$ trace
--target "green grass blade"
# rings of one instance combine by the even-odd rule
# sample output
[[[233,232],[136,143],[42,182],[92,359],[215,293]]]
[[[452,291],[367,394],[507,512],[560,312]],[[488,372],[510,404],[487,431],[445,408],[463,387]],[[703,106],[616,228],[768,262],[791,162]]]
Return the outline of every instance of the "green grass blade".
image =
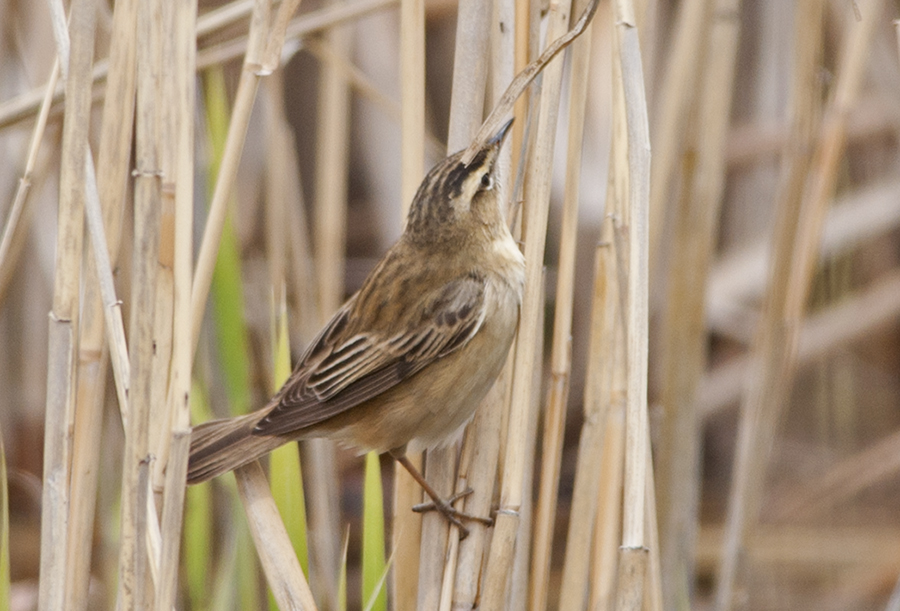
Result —
[[[387,611],[387,594],[384,587],[385,559],[384,514],[380,461],[377,453],[371,452],[366,455],[364,494],[362,579],[362,600],[367,601],[371,600],[371,606],[367,607],[375,611]]]
[[[230,213],[226,216],[211,285],[211,295],[218,359],[231,414],[245,414],[251,408],[251,391],[248,336],[245,321],[239,240]],[[204,73],[207,132],[212,161],[209,176],[208,189],[211,199],[219,169],[229,126],[228,101],[222,67],[216,65]],[[237,585],[237,596],[232,599],[238,601],[238,609],[254,609],[259,607],[261,587],[257,556],[235,492],[231,495],[235,501],[230,504],[231,522],[234,526],[237,545],[235,569],[238,575],[230,582]]]
[[[272,452],[270,460],[270,483],[275,501],[304,574],[309,575],[308,566],[307,527],[305,501],[300,464],[299,449],[297,443],[289,443]],[[289,376],[291,371],[286,305],[281,303],[276,333],[273,343],[275,347],[273,385],[273,389],[277,390]],[[269,602],[270,609],[278,609],[270,593]]]
[[[342,556],[337,588],[337,611],[347,611],[347,565],[349,542],[349,537],[350,531],[348,526],[344,534],[342,549]]]
[[[2,437],[2,431],[0,431],[0,611],[10,611],[10,577],[9,522],[8,483],[5,453]]]
[[[226,216],[211,286],[212,300],[216,331],[218,358],[232,413],[241,414],[248,412],[251,403],[249,353],[249,347],[245,322],[239,241],[233,223],[232,214]],[[228,131],[229,117],[224,79],[221,67],[209,69],[205,74],[206,110],[208,134],[212,162],[209,174],[208,191],[212,196]]]
[[[213,566],[212,557],[212,524],[210,518],[212,508],[211,487],[209,483],[189,487],[186,491],[184,515],[184,538],[182,550],[184,561],[185,584],[190,602],[190,610],[201,611],[208,608],[210,578]],[[206,395],[201,385],[194,381],[190,398],[191,413],[194,422],[203,422],[212,418]]]
[[[385,565],[375,585],[375,589],[363,608],[363,611],[373,611],[379,603],[379,600],[385,596],[386,592],[386,582],[394,557],[393,552]]]

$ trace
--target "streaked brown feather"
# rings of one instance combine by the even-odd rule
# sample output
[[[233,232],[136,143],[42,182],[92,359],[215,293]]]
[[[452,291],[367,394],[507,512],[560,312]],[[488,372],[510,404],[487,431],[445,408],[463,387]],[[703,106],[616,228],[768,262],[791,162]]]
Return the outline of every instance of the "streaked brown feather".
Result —
[[[410,304],[420,312],[402,332],[391,336],[379,331],[348,336],[356,330],[349,325],[333,333],[333,324],[344,314],[340,311],[300,362],[289,380],[274,399],[267,415],[260,419],[253,430],[253,435],[285,435],[297,432],[335,416],[380,394],[420,371],[436,360],[462,347],[478,330],[484,319],[484,279],[476,275],[467,275],[451,281],[416,299],[418,303]],[[357,302],[357,297],[347,304],[352,307]]]

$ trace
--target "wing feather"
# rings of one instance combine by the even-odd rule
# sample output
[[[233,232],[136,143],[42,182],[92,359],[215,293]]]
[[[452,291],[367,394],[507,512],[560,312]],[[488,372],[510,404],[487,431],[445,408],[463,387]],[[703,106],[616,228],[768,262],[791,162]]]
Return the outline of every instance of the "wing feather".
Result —
[[[333,318],[303,357],[289,380],[273,399],[269,413],[255,426],[254,434],[269,435],[290,434],[339,414],[384,392],[441,358],[461,348],[476,334],[483,323],[486,313],[484,278],[476,274],[470,274],[445,284],[419,300],[414,311],[404,313],[410,321],[405,329],[390,336],[376,332],[358,333],[345,337],[352,330],[347,323],[355,299],[351,299]]]

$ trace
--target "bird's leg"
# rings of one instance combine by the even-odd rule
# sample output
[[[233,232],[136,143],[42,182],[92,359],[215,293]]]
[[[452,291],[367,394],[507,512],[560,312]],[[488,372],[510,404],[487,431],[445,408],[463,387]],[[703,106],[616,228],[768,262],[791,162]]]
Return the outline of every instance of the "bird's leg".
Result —
[[[468,514],[455,509],[452,505],[455,501],[470,494],[474,491],[470,488],[454,495],[447,500],[443,499],[433,487],[426,481],[424,477],[409,460],[404,453],[396,453],[390,453],[410,474],[413,478],[431,498],[432,502],[414,506],[412,510],[421,513],[436,510],[449,522],[457,526],[460,532],[460,540],[468,536],[468,529],[463,526],[462,520],[468,520],[480,522],[489,526],[493,524],[492,519]]]

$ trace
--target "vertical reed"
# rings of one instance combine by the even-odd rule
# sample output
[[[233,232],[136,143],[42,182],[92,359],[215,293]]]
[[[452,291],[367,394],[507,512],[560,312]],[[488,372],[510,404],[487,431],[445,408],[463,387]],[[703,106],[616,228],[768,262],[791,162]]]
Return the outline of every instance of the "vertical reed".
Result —
[[[425,152],[425,13],[424,0],[402,0],[400,8],[401,153],[401,205],[405,215],[424,174]],[[422,500],[422,493],[418,485],[399,463],[394,464],[393,514],[391,527],[393,564],[391,575],[392,604],[395,609],[412,610],[416,605],[418,578],[418,553],[421,543],[422,516],[408,509]],[[423,455],[408,457],[421,472]]]
[[[717,608],[723,611],[733,608],[734,590],[739,578],[738,554],[749,530],[757,521],[768,458],[796,365],[797,332],[806,308],[821,236],[823,220],[834,191],[837,163],[841,160],[846,134],[847,111],[858,95],[864,62],[875,24],[884,10],[881,0],[870,0],[861,7],[862,16],[842,49],[837,77],[815,144],[813,155],[805,172],[803,152],[788,151],[785,161],[775,233],[775,249],[771,260],[769,289],[752,348],[752,376],[742,398],[735,462],[716,601]],[[818,45],[797,48],[797,77],[793,113],[794,126],[800,133],[797,142],[804,142],[810,107],[808,66],[814,66]],[[805,17],[819,14],[815,5],[799,5]]]
[[[664,601],[667,609],[690,609],[694,577],[694,543],[699,518],[701,425],[697,414],[696,391],[707,361],[707,331],[704,318],[708,271],[714,254],[725,181],[725,146],[730,116],[739,31],[739,0],[716,0],[709,26],[709,40],[702,45],[707,59],[697,80],[702,85],[697,96],[681,157],[685,169],[679,206],[675,211],[664,327],[660,348],[663,362],[662,402],[665,410],[657,462],[664,571]]]
[[[72,44],[70,49],[60,2],[56,16],[57,44],[61,71],[65,81],[67,100],[63,133],[55,273],[52,308],[49,325],[48,357],[41,528],[40,576],[38,605],[41,610],[65,609],[66,599],[68,516],[70,497],[69,483],[71,462],[71,429],[74,417],[78,339],[80,272],[83,242],[86,153],[90,106],[90,73],[93,57],[95,22],[95,6],[84,0],[72,2],[69,29]]]

